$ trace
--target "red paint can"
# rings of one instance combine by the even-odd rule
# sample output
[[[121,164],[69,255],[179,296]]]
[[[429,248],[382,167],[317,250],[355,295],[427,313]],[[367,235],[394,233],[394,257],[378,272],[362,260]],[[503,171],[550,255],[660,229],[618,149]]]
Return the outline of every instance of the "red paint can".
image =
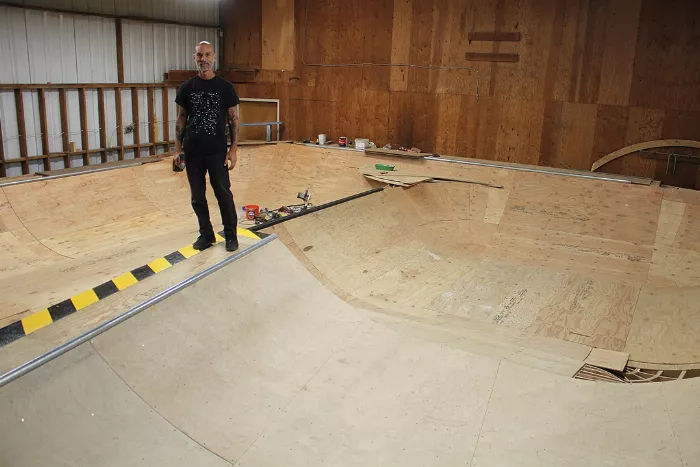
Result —
[[[339,140],[339,147],[347,147],[347,137],[340,137]]]
[[[244,209],[246,213],[246,218],[249,220],[254,220],[257,215],[258,215],[259,211],[259,206],[257,205],[245,205]]]

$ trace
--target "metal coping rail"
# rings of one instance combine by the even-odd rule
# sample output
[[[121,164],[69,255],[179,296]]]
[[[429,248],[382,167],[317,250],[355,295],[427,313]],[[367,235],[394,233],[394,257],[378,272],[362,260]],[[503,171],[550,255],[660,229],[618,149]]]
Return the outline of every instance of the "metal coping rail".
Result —
[[[123,168],[138,166],[143,165],[143,162],[136,162],[132,163],[115,166],[98,168],[70,173],[47,176],[43,176],[7,182],[0,182],[0,188],[4,187],[49,180],[74,176],[87,174],[101,172]]]
[[[246,256],[277,239],[277,235],[273,234],[209,267],[202,271],[174,285],[123,313],[74,338],[35,358],[5,373],[0,376],[0,388],[55,359],[101,334],[182,290],[241,258]]]
[[[461,164],[488,167],[519,171],[539,173],[551,175],[558,175],[572,177],[616,182],[630,184],[634,183],[631,180],[622,178],[606,177],[602,176],[563,172],[540,169],[534,168],[513,166],[494,163],[451,159],[447,158],[428,156],[423,159],[426,160],[441,162]]]

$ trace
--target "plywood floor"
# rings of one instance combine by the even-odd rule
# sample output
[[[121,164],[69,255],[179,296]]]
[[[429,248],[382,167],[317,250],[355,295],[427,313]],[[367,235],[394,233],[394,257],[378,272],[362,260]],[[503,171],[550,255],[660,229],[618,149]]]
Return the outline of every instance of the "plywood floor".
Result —
[[[697,441],[700,416],[697,400],[700,379],[661,384],[618,385],[580,381],[551,372],[547,366],[563,360],[545,352],[524,352],[491,335],[482,340],[457,326],[436,327],[368,312],[350,305],[326,289],[279,240],[269,244],[42,367],[0,389],[0,464],[19,467],[40,465],[141,466],[324,466],[422,466],[429,465],[464,466],[578,466],[601,465],[681,467],[700,463]],[[21,348],[28,341],[18,340],[7,348]],[[48,326],[37,333],[51,334],[56,331]]]
[[[465,326],[512,330],[520,334],[627,352],[632,361],[647,365],[672,364],[689,367],[700,362],[698,335],[700,259],[700,196],[696,192],[454,164],[369,157],[360,153],[289,145],[241,148],[240,164],[231,176],[237,206],[251,203],[273,208],[297,202],[295,193],[310,188],[316,205],[380,185],[361,176],[358,167],[388,160],[413,172],[477,180],[505,186],[501,189],[457,183],[422,184],[409,189],[396,188],[284,224],[278,232],[303,263],[337,295],[368,308],[413,319],[456,319]],[[6,324],[185,245],[196,236],[196,223],[189,207],[189,193],[184,174],[172,172],[168,161],[0,189],[0,325]]]

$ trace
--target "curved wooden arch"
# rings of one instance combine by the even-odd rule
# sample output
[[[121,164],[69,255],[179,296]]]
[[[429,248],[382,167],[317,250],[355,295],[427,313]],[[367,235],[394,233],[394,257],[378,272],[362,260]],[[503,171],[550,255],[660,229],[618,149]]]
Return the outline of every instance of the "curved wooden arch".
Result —
[[[700,149],[700,142],[695,140],[673,139],[667,139],[663,140],[657,140],[634,144],[613,152],[603,157],[592,164],[591,171],[592,173],[604,165],[616,159],[641,150],[645,150],[666,147],[682,147]]]

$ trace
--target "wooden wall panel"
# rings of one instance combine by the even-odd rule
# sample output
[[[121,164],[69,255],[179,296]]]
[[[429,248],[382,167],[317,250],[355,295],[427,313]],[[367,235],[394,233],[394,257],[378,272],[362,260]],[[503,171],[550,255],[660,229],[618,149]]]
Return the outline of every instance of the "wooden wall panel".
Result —
[[[225,66],[263,66],[254,83],[241,86],[252,97],[280,97],[286,138],[301,139],[324,131],[332,140],[340,136],[371,138],[380,146],[389,143],[462,156],[583,169],[598,158],[634,142],[666,137],[700,139],[700,39],[700,3],[686,0],[386,0],[266,0],[262,3],[225,0],[222,19],[225,29]],[[630,156],[605,167],[606,172],[647,175],[663,173],[665,182],[694,186],[699,175],[692,167],[674,176],[664,174],[666,161]],[[360,62],[410,64],[426,67],[469,67],[479,71],[370,66],[343,67],[311,66]],[[468,41],[471,32],[520,33],[521,42]],[[519,54],[517,63],[469,62],[465,54]],[[303,31],[307,5],[309,10],[308,30]],[[294,68],[280,73],[281,62]],[[282,37],[294,37],[294,44],[283,42]],[[307,65],[301,62],[302,43]],[[477,76],[480,82],[477,100]]]
[[[585,37],[583,47],[583,58],[581,64],[579,86],[577,97],[577,102],[588,103],[596,103],[598,99],[602,66],[603,54],[605,46],[605,38],[608,9],[609,0],[590,0],[588,3],[585,26]],[[581,24],[581,31],[584,28]]]
[[[544,102],[513,99],[508,99],[508,103],[502,107],[496,152],[497,154],[496,160],[537,165],[540,157],[541,136],[544,120],[544,113],[545,107]]]
[[[225,68],[237,67],[246,68],[262,68],[262,5],[261,1],[237,0],[227,0],[221,4],[220,11],[221,21],[224,29],[223,64]]]
[[[628,118],[628,112],[626,107],[618,106],[599,105],[597,109],[594,139],[591,157],[587,165],[589,166],[598,159],[618,149],[625,147]],[[622,159],[618,159],[607,164],[605,170],[610,170],[614,173],[620,173]]]
[[[605,42],[603,48],[603,52],[598,99],[598,103],[613,105],[628,105],[633,73],[634,60],[636,52],[638,26],[642,0],[610,0],[606,24]]]
[[[632,88],[629,104],[636,106],[680,110],[700,110],[700,32],[700,2],[681,0],[670,0],[666,1],[644,0],[641,9]]]
[[[295,39],[294,0],[261,0],[261,12],[262,68],[268,70],[293,70],[295,65]]]

